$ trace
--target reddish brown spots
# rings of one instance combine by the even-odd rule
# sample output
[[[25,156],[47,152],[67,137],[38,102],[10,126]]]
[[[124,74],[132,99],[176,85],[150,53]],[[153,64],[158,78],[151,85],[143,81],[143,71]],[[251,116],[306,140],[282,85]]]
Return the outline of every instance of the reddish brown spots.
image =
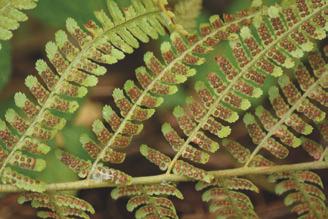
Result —
[[[212,31],[210,26],[208,25],[204,25],[206,24],[202,25],[201,25],[200,29],[200,33],[202,36],[206,36],[212,32],[210,31]]]
[[[281,17],[276,17],[278,18],[271,18],[271,23],[276,35],[279,36],[285,32],[287,30],[284,27],[284,26],[280,18]]]
[[[147,153],[147,159],[151,162],[158,166],[159,166],[160,169],[165,170],[170,162],[172,160],[169,157],[158,151],[150,148],[148,148]]]
[[[210,117],[204,125],[203,127],[204,129],[209,131],[210,132],[215,135],[218,135],[218,132],[224,127],[221,124],[212,117]]]
[[[222,79],[214,73],[209,73],[208,75],[208,79],[210,83],[210,84],[216,92],[218,94],[222,92],[226,89],[226,86]]]
[[[234,56],[238,63],[241,68],[248,64],[249,62],[249,60],[244,49],[241,45],[241,43],[237,43],[233,45],[232,51]],[[226,65],[228,69],[233,69],[232,65],[228,66],[230,65],[226,62],[220,61],[224,63],[223,65]],[[228,80],[232,80],[233,78],[236,74],[236,72],[233,73],[235,74],[229,77],[228,75]],[[219,64],[220,62],[218,61],[218,57],[217,60]],[[223,67],[220,64],[221,68]],[[227,61],[226,59],[225,61]]]
[[[258,27],[258,32],[260,36],[261,39],[265,45],[267,45],[274,41],[273,40],[267,26],[263,23]]]
[[[297,43],[301,45],[302,44],[306,43],[307,41],[307,40],[303,33],[299,31],[295,30],[297,31],[292,32],[290,36],[291,36],[291,38],[297,42]]]
[[[230,92],[231,93],[229,93],[226,95],[225,95],[223,100],[227,103],[228,103],[237,108],[240,108],[241,106],[242,98]]]
[[[113,163],[117,163],[115,164],[122,163],[124,161],[125,157],[125,153],[119,152],[116,151],[111,149],[110,147],[109,149],[107,149],[103,158],[102,159],[103,161]]]
[[[69,153],[65,152],[62,152],[62,155],[60,159],[62,162],[75,172],[79,173],[79,175],[81,175],[86,176],[88,173],[91,166],[91,164],[85,161],[79,159],[75,157]]]
[[[296,16],[291,8],[286,8],[288,9],[283,9],[282,13],[284,14],[284,17],[287,23],[288,27],[291,27],[297,23],[297,20]]]
[[[237,142],[235,141],[228,141],[228,143],[222,145],[228,150],[230,154],[231,153],[233,157],[239,161],[241,163],[247,162],[246,161],[250,155],[250,153],[249,149],[246,148]]]
[[[100,148],[95,144],[91,142],[86,142],[88,143],[83,144],[83,147],[87,152],[93,159],[96,159],[97,156],[100,152]]]
[[[297,89],[292,83],[293,82],[289,82],[289,84],[288,84],[283,87],[281,87],[284,94],[286,96],[289,103],[291,105],[295,104],[301,97],[301,95],[299,91]]]
[[[305,0],[296,0],[297,7],[299,11],[299,15],[302,17],[304,17],[310,13],[309,10],[308,6],[307,5]]]
[[[257,84],[258,85],[263,85],[265,80],[265,76],[260,73],[257,72],[253,70],[251,70],[245,74],[244,77],[249,80]]]
[[[195,101],[191,102],[193,103],[188,104],[186,108],[188,109],[188,113],[192,115],[193,118],[197,121],[198,121],[204,117],[206,113],[206,110],[205,110],[203,105]]]
[[[198,132],[194,138],[193,137],[192,142],[196,144],[201,148],[206,151],[211,152],[213,152],[213,148],[212,150],[211,145],[213,142],[213,140],[212,140],[206,136],[203,132]]]
[[[281,144],[272,138],[269,138],[266,142],[264,146],[264,148],[268,151],[273,155],[280,159],[281,159],[285,158],[288,154],[289,152],[287,148],[286,148]]]
[[[272,59],[278,63],[283,64],[285,63],[286,57],[285,55],[275,48],[272,48],[267,54],[268,57]]]
[[[253,37],[248,37],[250,38],[244,39],[244,42],[247,46],[252,56],[255,56],[261,52],[261,49],[260,49],[258,44]]]
[[[41,84],[38,83],[34,85],[30,90],[31,92],[40,103],[43,103],[47,100],[49,93]]]
[[[146,63],[147,67],[152,71],[153,74],[154,72],[154,75],[158,75],[162,72],[163,68],[162,64],[160,62],[156,57],[152,56],[150,60]]]
[[[209,90],[205,88],[204,89],[200,89],[198,92],[198,94],[200,97],[203,103],[207,108],[211,106],[211,105],[214,101],[213,97]]]
[[[106,144],[109,141],[113,134],[111,133],[104,127],[102,130],[97,133],[95,133],[97,137],[97,138],[102,144]]]
[[[283,41],[279,43],[279,47],[280,46],[286,50],[286,51],[291,52],[296,50],[297,48],[290,40],[286,39],[283,40]]]
[[[274,67],[274,65],[270,62],[268,60],[262,59],[260,61],[255,64],[260,68],[260,69],[264,71],[268,74],[269,74],[273,73]]]
[[[214,110],[213,116],[220,118],[223,120],[225,120],[229,118],[232,114],[232,110],[229,109],[222,106],[218,106],[217,108],[216,106],[215,112]]]
[[[179,160],[175,163],[174,168],[174,170],[177,174],[187,176],[191,178],[203,180],[201,179],[204,179],[207,175],[206,171],[203,170],[195,167],[190,164],[185,162],[181,160]]]
[[[302,147],[316,160],[320,159],[321,155],[323,151],[323,149],[320,145],[313,141],[309,139],[305,139],[305,141],[303,141]]]
[[[184,140],[181,138],[180,137],[174,130],[173,130],[169,132],[164,135],[165,138],[173,148],[176,151],[178,151],[183,144],[184,144]]]
[[[211,25],[215,28],[217,29],[223,26],[223,22],[218,16],[215,20],[211,21]]]
[[[184,52],[187,48],[182,38],[177,35],[176,36],[172,41],[173,44],[178,53],[180,53]]]
[[[111,147],[120,148],[124,148],[128,146],[130,144],[132,136],[116,135],[116,136],[112,145],[111,146]]]
[[[225,57],[221,56],[217,56],[216,59],[216,61],[220,67],[223,72],[226,76],[228,80],[231,80],[238,74],[234,67],[232,65]]]
[[[62,112],[67,112],[69,109],[69,102],[58,97],[55,97],[55,100],[54,100],[52,105],[51,108],[55,109]]]
[[[252,96],[254,90],[254,86],[253,88],[252,86],[248,84],[243,81],[239,80],[234,86],[234,90],[235,89],[240,92],[248,96]]]

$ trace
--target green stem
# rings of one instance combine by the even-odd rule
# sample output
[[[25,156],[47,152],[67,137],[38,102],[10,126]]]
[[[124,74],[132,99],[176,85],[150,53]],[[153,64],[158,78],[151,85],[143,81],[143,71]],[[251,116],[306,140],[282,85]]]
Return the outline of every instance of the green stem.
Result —
[[[210,174],[216,177],[232,177],[250,175],[256,175],[269,174],[281,172],[302,170],[317,169],[328,169],[328,162],[318,161],[314,161],[312,162],[308,162],[292,164],[278,165],[274,166],[258,167],[244,167],[232,169],[223,170],[209,171],[209,175]],[[86,179],[87,180],[73,181],[74,182],[56,183],[48,184],[46,187],[46,191],[74,190],[84,189],[103,188],[120,186],[109,182]],[[132,180],[131,185],[158,184],[164,182],[186,182],[194,180],[183,176],[172,174],[161,174],[159,175],[150,176],[134,177]],[[0,193],[18,192],[25,191],[22,189],[20,189],[12,185],[0,185]]]

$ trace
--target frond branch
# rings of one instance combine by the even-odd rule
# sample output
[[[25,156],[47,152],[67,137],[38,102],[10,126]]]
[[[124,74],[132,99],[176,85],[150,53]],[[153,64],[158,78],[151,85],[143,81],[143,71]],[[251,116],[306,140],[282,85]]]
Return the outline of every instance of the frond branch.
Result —
[[[141,94],[123,119],[119,126],[115,132],[106,145],[102,149],[93,163],[93,164],[87,178],[90,179],[96,168],[99,162],[103,159],[106,154],[106,151],[112,146],[118,135],[120,135],[125,127],[127,122],[131,120],[138,106],[142,105],[142,102],[147,94],[156,86],[166,74],[173,67],[178,63],[182,61],[185,57],[198,47],[204,44],[207,40],[212,38],[228,26],[224,25],[220,28],[219,28],[201,39],[186,50],[177,56],[170,64],[166,65],[163,69],[142,92]],[[247,16],[241,19],[249,19],[257,15],[262,12],[260,11]],[[228,24],[230,25],[237,24],[241,21],[239,19]]]
[[[76,56],[65,70],[61,75],[61,76],[54,86],[52,90],[51,90],[47,99],[42,105],[40,110],[24,133],[20,137],[18,141],[13,148],[6,159],[2,164],[0,170],[0,176],[2,175],[4,170],[8,163],[13,157],[16,151],[20,150],[26,137],[27,137],[32,133],[34,128],[36,124],[40,123],[43,118],[43,115],[46,113],[47,109],[51,108],[52,102],[55,96],[59,93],[62,85],[74,68],[84,59],[88,56],[90,49],[91,49],[107,36],[118,31],[123,27],[138,20],[141,20],[152,15],[162,13],[161,9],[156,9],[135,17],[129,20],[125,21],[106,30],[101,34],[94,39],[88,42],[86,46],[82,48],[81,52]]]
[[[215,177],[233,177],[249,175],[257,175],[277,173],[284,172],[288,171],[288,172],[292,171],[316,169],[328,169],[328,162],[322,161],[314,161],[312,162],[307,162],[292,164],[279,165],[273,166],[251,167],[244,167],[232,169],[222,170],[209,171],[209,173]],[[86,179],[86,180],[75,181],[73,182],[58,183],[48,184],[46,187],[46,191],[50,192],[51,191],[74,190],[100,188],[115,187],[118,185],[104,181]],[[178,175],[172,174],[159,174],[161,175],[148,176],[136,177],[132,179],[131,185],[137,185],[156,184],[164,182],[184,182],[193,181],[190,178]],[[0,185],[0,193],[18,192],[25,191],[12,185]]]
[[[273,48],[280,42],[289,36],[294,31],[300,28],[300,27],[304,22],[308,21],[318,14],[327,9],[328,5],[327,5],[315,10],[311,13],[299,21],[294,26],[290,28],[280,36],[276,38],[276,39],[253,58],[248,64],[243,67],[239,73],[229,84],[223,92],[221,92],[220,97],[215,100],[205,115],[200,121],[196,127],[192,130],[187,139],[181,147],[178,152],[172,160],[166,172],[167,175],[169,175],[174,167],[175,164],[185,150],[195,137],[200,129],[207,123],[208,119],[215,111],[217,107],[228,93],[232,90],[237,81],[242,78],[244,74],[245,74],[263,57]],[[257,152],[251,157],[253,158]],[[311,90],[313,89],[308,89]]]
[[[311,85],[308,89],[302,96],[302,97],[298,99],[295,103],[288,111],[271,129],[267,134],[261,141],[257,146],[248,159],[244,166],[247,167],[254,158],[258,153],[265,145],[268,139],[277,132],[277,131],[281,126],[297,109],[303,102],[322,82],[322,80],[328,76],[328,71],[325,71],[316,82]]]

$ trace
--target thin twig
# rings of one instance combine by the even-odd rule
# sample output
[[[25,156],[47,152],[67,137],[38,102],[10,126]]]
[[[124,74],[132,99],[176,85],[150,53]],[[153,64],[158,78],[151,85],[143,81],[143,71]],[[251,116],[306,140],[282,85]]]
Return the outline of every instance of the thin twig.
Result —
[[[320,161],[314,161],[312,162],[308,162],[293,164],[278,165],[274,166],[260,167],[244,167],[232,169],[223,170],[209,171],[210,174],[216,177],[232,177],[248,175],[254,175],[269,174],[281,172],[302,170],[313,169],[328,169],[328,162]],[[115,187],[118,186],[110,182],[86,179],[86,180],[75,181],[71,182],[59,183],[48,184],[46,187],[46,191],[75,190],[86,189]],[[186,177],[178,175],[172,174],[163,174],[159,175],[149,176],[136,177],[132,179],[131,185],[137,185],[156,184],[164,182],[184,182],[193,181],[193,179]],[[12,185],[0,185],[0,192],[4,193],[15,192],[20,192],[25,191]]]

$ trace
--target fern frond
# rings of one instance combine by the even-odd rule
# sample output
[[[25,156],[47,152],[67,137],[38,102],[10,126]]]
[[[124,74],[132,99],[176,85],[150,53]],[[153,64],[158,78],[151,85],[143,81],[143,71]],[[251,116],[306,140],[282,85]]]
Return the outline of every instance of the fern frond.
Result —
[[[40,218],[47,218],[60,219],[77,218],[90,219],[89,214],[93,214],[96,212],[91,205],[87,202],[83,200],[70,195],[62,194],[33,193],[22,193],[18,199],[18,203],[21,204],[28,202],[31,202],[31,207],[39,209],[39,208],[44,209],[37,212],[37,216]]]
[[[25,10],[29,10],[35,8],[37,5],[38,0],[1,0],[0,3],[0,40],[9,40],[13,35],[12,31],[13,31],[19,28],[20,22],[24,22],[29,18],[21,11]],[[1,49],[1,43],[0,45],[0,51]]]
[[[231,37],[230,46],[235,59],[237,62],[237,66],[222,56],[217,56],[216,60],[221,70],[220,74],[214,73],[208,74],[208,79],[209,85],[201,81],[195,83],[195,89],[198,94],[200,101],[195,100],[195,98],[188,98],[186,107],[179,106],[174,109],[173,113],[181,129],[187,137],[186,139],[180,137],[175,134],[174,140],[166,138],[177,152],[168,167],[167,174],[174,170],[176,163],[179,159],[193,144],[197,145],[203,150],[215,151],[220,146],[204,133],[208,132],[220,138],[226,138],[230,133],[231,129],[225,123],[232,123],[238,120],[238,109],[243,111],[249,108],[251,104],[249,99],[259,97],[262,93],[260,87],[268,76],[272,76],[277,77],[282,75],[284,69],[293,68],[296,64],[296,58],[298,59],[304,55],[304,53],[314,49],[313,39],[322,39],[327,35],[323,29],[327,25],[326,14],[325,12],[328,6],[327,1],[321,1],[317,4],[312,2],[302,1],[297,1],[296,7],[284,8],[277,6],[272,6],[257,16],[253,22],[251,27],[245,27],[241,28],[240,34],[235,34],[235,37]]]
[[[174,6],[175,22],[180,25],[187,31],[191,33],[195,31],[196,27],[196,20],[200,13],[202,9],[202,5],[203,1],[201,0],[179,0]]]
[[[326,117],[326,113],[317,106],[325,107],[327,103],[328,93],[324,90],[327,88],[323,82],[327,80],[328,76],[328,69],[325,61],[320,52],[316,51],[309,54],[308,59],[313,70],[312,74],[302,63],[298,64],[294,73],[296,80],[295,84],[288,75],[284,75],[278,79],[279,88],[274,86],[269,89],[269,98],[272,106],[275,111],[276,117],[261,106],[257,108],[255,114],[260,122],[259,124],[254,115],[249,113],[245,115],[244,122],[253,141],[257,146],[246,162],[245,167],[249,164],[254,156],[263,148],[268,151],[276,157],[282,159],[288,155],[288,149],[284,146],[297,147],[302,144],[305,149],[317,159],[321,156],[319,151],[323,151],[320,146],[316,146],[314,142],[304,137],[300,138],[296,137],[289,129],[289,128],[301,135],[307,135],[311,133],[313,128],[307,121],[300,116],[300,114],[316,123],[322,122]],[[261,123],[266,131],[261,128],[260,123]],[[300,89],[294,85],[299,85]],[[279,141],[274,138],[275,136]],[[281,90],[283,94],[282,97]]]
[[[79,107],[76,99],[85,96],[88,88],[97,84],[97,77],[106,73],[106,68],[98,63],[109,64],[115,63],[119,60],[124,58],[125,53],[132,53],[139,45],[138,41],[147,42],[152,38],[157,38],[159,34],[164,34],[166,22],[161,10],[152,0],[134,0],[131,5],[122,11],[114,1],[107,0],[109,16],[102,10],[94,13],[101,26],[97,25],[94,21],[90,21],[86,24],[84,29],[80,28],[72,17],[66,20],[66,28],[69,35],[61,29],[56,33],[55,42],[49,42],[46,46],[46,51],[49,62],[42,60],[36,61],[36,69],[45,86],[34,76],[27,76],[25,83],[34,97],[33,100],[20,92],[15,95],[15,101],[18,109],[9,109],[6,114],[6,122],[0,121],[0,137],[5,147],[1,148],[2,156],[0,171],[0,177],[4,183],[14,183],[22,188],[31,189],[31,181],[21,182],[26,177],[17,177],[21,175],[7,165],[34,170],[42,170],[45,164],[29,155],[22,156],[21,152],[32,151],[38,153],[46,153],[50,149],[41,142],[46,142],[54,137],[58,131],[64,127],[66,122],[64,115],[68,113],[73,113]],[[41,191],[45,188],[35,187],[33,191]],[[33,181],[33,185],[41,183]],[[25,160],[20,163],[19,158]]]
[[[248,196],[238,190],[246,190],[251,191],[258,192],[258,188],[250,181],[242,178],[233,177],[235,178],[217,178],[210,183],[198,182],[196,185],[196,190],[199,191],[206,189],[202,196],[202,200],[209,203],[209,211],[214,213],[218,215],[217,219],[218,218],[247,218],[249,219],[254,218],[258,218],[257,214],[255,213],[253,205],[251,201]]]
[[[115,200],[119,198],[126,197],[130,197],[127,205],[127,209],[130,213],[135,210],[135,219],[160,219],[164,218],[167,219],[171,218],[175,219],[178,218],[175,208],[171,200],[168,199],[167,196],[173,196],[180,199],[183,199],[183,196],[179,190],[175,186],[164,184],[161,185],[157,184],[151,185],[137,185],[122,187],[118,187],[112,190],[111,196]]]
[[[97,141],[93,140],[91,136],[82,135],[81,142],[84,148],[89,154],[94,161],[87,178],[91,178],[99,162],[105,162],[120,163],[124,161],[125,157],[125,153],[120,150],[128,146],[134,136],[139,134],[143,128],[143,122],[148,119],[154,114],[155,110],[163,101],[162,95],[169,95],[177,92],[177,85],[186,81],[188,77],[193,76],[197,71],[190,66],[196,66],[202,64],[205,60],[201,55],[211,51],[212,47],[221,41],[226,39],[231,34],[239,30],[240,25],[248,22],[258,13],[253,9],[232,16],[228,22],[224,22],[217,16],[210,17],[210,24],[203,24],[200,28],[200,36],[196,35],[191,35],[184,37],[177,33],[171,34],[171,42],[164,42],[161,46],[161,50],[163,61],[157,58],[150,52],[146,53],[144,57],[145,65],[136,69],[136,75],[139,85],[130,79],[126,82],[123,89],[114,89],[113,96],[116,107],[120,112],[119,116],[115,111],[114,107],[106,105],[103,109],[103,117],[105,121],[97,120],[93,123],[93,131],[97,137]],[[107,128],[107,124],[111,127]]]
[[[276,188],[275,190],[278,195],[288,193],[284,200],[285,205],[292,207],[291,211],[299,215],[301,219],[308,219],[313,218],[317,219],[328,218],[328,210],[325,204],[326,197],[322,190],[323,188],[323,184],[320,178],[316,173],[309,171],[301,171],[299,172],[277,174],[271,175],[269,178],[271,182],[277,182]]]

